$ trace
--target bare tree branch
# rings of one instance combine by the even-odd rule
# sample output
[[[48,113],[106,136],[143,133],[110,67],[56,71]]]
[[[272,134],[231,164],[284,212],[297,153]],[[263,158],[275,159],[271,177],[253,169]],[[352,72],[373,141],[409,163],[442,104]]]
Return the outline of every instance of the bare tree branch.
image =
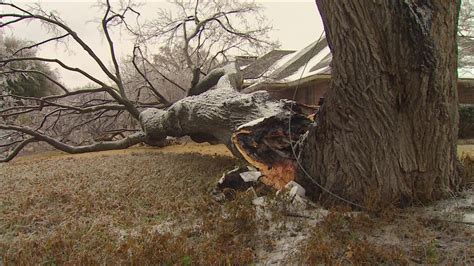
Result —
[[[0,124],[0,129],[7,130],[12,130],[20,132],[31,136],[37,141],[43,141],[47,143],[57,149],[71,154],[75,154],[80,153],[102,151],[109,150],[124,149],[132,146],[144,141],[146,136],[141,132],[136,133],[129,136],[128,137],[118,141],[111,141],[99,142],[94,144],[81,146],[74,146],[68,145],[48,136],[28,128],[24,127],[9,125]],[[29,143],[33,142],[33,140],[28,140],[28,143],[23,142],[19,150],[15,149],[16,153]]]
[[[35,70],[27,70],[11,68],[9,66],[10,71],[4,71],[0,72],[0,75],[5,75],[17,73],[32,73],[40,75],[44,77],[53,83],[66,93],[69,93],[69,90],[63,85],[59,82],[57,81],[49,75],[43,72]]]
[[[141,52],[140,48],[136,46],[137,47],[134,47],[132,62],[136,70],[140,75],[147,83],[149,86],[149,88],[154,94],[156,96],[165,104],[169,104],[168,100],[160,93],[158,91],[150,81],[145,73],[142,72],[136,62],[136,55],[135,51],[137,51],[138,50],[141,54]],[[144,71],[146,71],[145,65],[143,64]],[[143,54],[142,56],[142,61],[143,59]]]
[[[8,162],[12,160],[15,156],[17,156],[20,151],[29,144],[38,141],[33,137],[32,137],[23,141],[18,145],[11,151],[8,154],[8,155],[3,158],[0,158],[0,163]]]
[[[201,77],[201,70],[205,65],[208,70],[214,68],[222,62],[218,62],[217,58],[227,59],[229,53],[236,49],[238,43],[241,49],[247,52],[276,47],[276,43],[268,40],[267,33],[272,29],[264,21],[259,6],[251,3],[224,2],[216,1],[211,2],[193,1],[174,1],[173,3],[181,10],[177,17],[172,13],[164,10],[160,10],[160,18],[148,23],[147,39],[150,40],[155,38],[160,42],[172,47],[176,47],[180,49],[190,74],[191,88],[197,85]],[[208,58],[212,58],[209,62]],[[252,23],[250,21],[259,23]]]
[[[240,79],[238,72],[228,73],[226,68],[215,68],[226,61],[234,51],[252,52],[273,47],[275,43],[268,41],[267,34],[270,29],[261,19],[261,13],[258,5],[246,3],[217,1],[175,1],[181,13],[176,17],[170,13],[151,23],[149,27],[142,27],[138,20],[139,13],[130,1],[120,2],[117,7],[109,0],[104,0],[100,6],[102,11],[99,23],[108,46],[108,59],[112,68],[107,68],[108,62],[99,58],[97,52],[57,14],[43,10],[40,5],[27,9],[11,3],[0,3],[0,18],[3,22],[0,27],[12,27],[24,21],[36,21],[47,28],[49,34],[54,34],[34,43],[25,43],[17,49],[12,49],[0,58],[0,74],[23,81],[23,85],[28,86],[29,82],[36,82],[30,78],[40,76],[41,80],[61,89],[46,95],[21,94],[23,86],[14,91],[2,90],[0,97],[0,147],[9,148],[8,153],[0,162],[9,161],[31,142],[45,142],[57,149],[70,153],[76,153],[125,148],[144,141],[155,141],[154,136],[140,131],[146,129],[140,119],[146,107],[167,108],[187,91],[189,95],[201,94],[220,82],[233,88],[241,86],[232,82]],[[58,58],[46,58],[35,55],[36,49],[57,41],[65,45],[67,41],[78,44],[105,75],[105,79],[99,78],[96,74],[68,64]],[[30,64],[45,66],[57,65],[65,70],[76,73],[88,79],[92,84],[85,89],[75,90],[68,89],[54,74],[34,68],[29,68]],[[129,64],[120,63],[117,52],[119,43],[114,41],[112,28],[124,27],[137,38],[137,45],[131,52]],[[157,40],[163,51],[163,44],[169,44],[169,54],[148,58],[147,42]],[[124,18],[130,13],[137,16],[137,29]],[[91,144],[90,139],[112,140],[122,138],[115,141],[103,141]],[[85,132],[92,137],[85,140]],[[255,20],[262,23],[250,23]],[[190,91],[188,85],[191,81]]]
[[[35,44],[24,47],[16,51],[11,55],[14,56],[15,56],[21,52],[25,50],[35,48],[47,43],[55,41],[57,41],[66,37],[70,35],[71,34],[67,33],[60,36],[53,37],[43,41],[36,43]]]
[[[59,65],[63,68],[70,71],[78,73],[89,79],[91,81],[103,87],[109,87],[108,85],[93,76],[85,71],[79,68],[72,67],[68,65],[67,65],[60,60],[58,59],[45,58],[39,57],[14,57],[12,58],[8,58],[0,60],[0,64],[6,65],[12,62],[31,61],[47,62],[51,63],[55,63]]]
[[[459,17],[458,24],[458,45],[459,53],[458,51],[459,59],[459,65],[462,67],[473,67],[474,65],[474,4],[471,0],[462,1]]]
[[[116,59],[116,54],[114,44],[109,33],[107,24],[111,21],[116,17],[120,17],[117,15],[109,17],[111,18],[108,17],[111,9],[110,2],[109,0],[106,0],[107,7],[104,16],[102,20],[102,28],[105,36],[109,45],[110,53],[114,67],[115,67],[115,80],[119,90],[122,98],[127,99],[120,72],[120,70],[117,58]]]

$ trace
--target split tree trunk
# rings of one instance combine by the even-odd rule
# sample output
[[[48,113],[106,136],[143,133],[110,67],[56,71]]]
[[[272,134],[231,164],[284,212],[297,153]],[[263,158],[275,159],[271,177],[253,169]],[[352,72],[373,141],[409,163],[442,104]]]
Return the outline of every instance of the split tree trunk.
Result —
[[[316,0],[324,23],[329,45],[333,53],[331,86],[325,97],[325,102],[320,115],[320,124],[310,132],[303,154],[303,164],[312,178],[301,171],[299,181],[307,188],[311,187],[311,196],[329,204],[340,200],[324,190],[362,205],[370,201],[396,203],[401,205],[431,201],[442,197],[456,189],[460,181],[459,169],[456,154],[456,146],[458,126],[456,32],[459,0],[407,0],[403,1],[371,0],[348,1]]]

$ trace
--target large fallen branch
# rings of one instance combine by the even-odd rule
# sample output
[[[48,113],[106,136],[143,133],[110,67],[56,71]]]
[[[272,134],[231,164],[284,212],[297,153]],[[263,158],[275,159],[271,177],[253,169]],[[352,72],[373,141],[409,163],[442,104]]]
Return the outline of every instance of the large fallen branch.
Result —
[[[129,3],[118,9],[113,9],[109,1],[105,1],[101,26],[108,45],[112,69],[107,68],[105,61],[98,57],[93,47],[89,46],[85,40],[53,13],[46,12],[39,7],[26,9],[11,3],[4,3],[0,0],[0,6],[7,11],[0,14],[3,23],[0,28],[25,20],[39,22],[51,32],[52,36],[34,43],[21,45],[11,53],[0,58],[1,75],[11,77],[19,73],[41,75],[62,91],[58,94],[42,97],[29,97],[9,93],[0,95],[0,151],[4,151],[5,155],[0,162],[10,161],[27,145],[34,142],[45,142],[57,149],[70,153],[77,153],[126,148],[138,143],[159,144],[168,136],[178,137],[188,135],[196,142],[223,143],[236,155],[258,168],[262,175],[261,181],[280,190],[289,181],[294,179],[296,170],[295,155],[299,152],[296,143],[312,122],[307,113],[315,112],[291,101],[273,101],[267,92],[259,91],[248,94],[241,94],[242,77],[235,64],[208,71],[206,76],[201,78],[201,64],[193,64],[189,61],[192,51],[185,51],[188,67],[193,70],[194,78],[187,97],[171,105],[148,78],[147,67],[153,67],[143,55],[140,47],[135,47],[132,63],[144,82],[143,86],[126,91],[127,85],[122,76],[126,72],[121,67],[116,55],[116,47],[110,35],[110,28],[119,25],[128,26],[124,19],[127,12],[136,13]],[[33,48],[38,48],[47,43],[67,39],[76,43],[106,77],[107,81],[56,58],[43,58],[27,52]],[[55,77],[20,66],[29,63],[54,64],[65,70],[82,76],[91,81],[94,87],[86,90],[71,90],[62,85]],[[197,12],[190,22],[201,21],[194,32],[185,37],[185,50],[194,37],[203,42],[201,34],[207,22],[216,22],[227,32],[251,42],[260,41],[257,35],[234,30],[223,18],[220,11],[208,19],[198,19]],[[108,132],[112,133],[107,141],[91,142],[82,138],[82,130],[90,134],[100,133],[93,140],[104,139],[103,134]],[[154,101],[144,103],[139,100],[142,89],[150,91]],[[124,123],[129,120],[139,119],[143,132],[136,132],[135,123]],[[143,111],[142,107],[151,105],[157,108]],[[186,22],[178,21],[186,33]],[[122,135],[122,139],[111,141],[115,135]],[[159,75],[170,81],[167,77],[158,71]],[[227,52],[223,48],[217,55]],[[291,133],[288,125],[291,117]],[[173,85],[183,90],[177,83]]]
[[[179,137],[188,135],[194,140],[199,142],[220,143],[225,144],[236,156],[244,159],[263,173],[261,181],[278,189],[283,188],[289,181],[294,180],[296,173],[296,167],[295,156],[298,152],[298,142],[301,135],[305,133],[312,122],[315,109],[286,100],[274,101],[266,91],[259,91],[249,94],[243,94],[238,91],[242,83],[242,78],[236,66],[232,64],[212,72],[220,77],[209,77],[202,81],[206,83],[208,90],[198,95],[187,97],[177,102],[166,110],[154,109],[148,109],[140,114],[140,119],[142,127],[148,139],[154,141],[164,140],[168,136]],[[290,139],[289,124],[291,116],[291,137]]]
[[[88,152],[112,150],[125,149],[142,142],[146,139],[142,132],[138,132],[116,141],[103,141],[94,143],[89,145],[75,146],[69,145],[31,129],[24,127],[5,125],[0,124],[0,129],[5,130],[10,130],[20,132],[28,135],[32,137],[23,141],[4,158],[0,158],[0,162],[7,162],[11,160],[28,144],[33,142],[42,141],[47,143],[57,149],[72,154],[84,153]]]
[[[195,86],[197,95],[187,97],[175,103],[165,110],[154,108],[147,109],[140,113],[140,122],[143,132],[138,132],[120,140],[99,142],[83,146],[73,146],[46,135],[37,129],[14,125],[0,124],[0,130],[18,132],[24,135],[20,143],[2,161],[9,161],[25,146],[29,143],[37,141],[43,141],[60,150],[70,153],[77,153],[126,148],[141,142],[154,143],[160,143],[169,136],[178,137],[187,135],[197,142],[208,142],[212,144],[224,143],[236,156],[245,160],[260,171],[262,175],[260,180],[264,183],[277,189],[282,189],[289,182],[295,179],[297,165],[296,160],[299,149],[300,136],[307,132],[313,121],[315,109],[287,100],[273,100],[266,91],[259,91],[248,94],[239,93],[242,83],[242,77],[235,64],[231,64],[213,71]],[[60,105],[45,98],[41,100],[39,108],[48,105],[76,112],[92,112],[91,108],[115,108],[115,105],[105,104],[86,108]],[[37,106],[22,106],[28,110]]]

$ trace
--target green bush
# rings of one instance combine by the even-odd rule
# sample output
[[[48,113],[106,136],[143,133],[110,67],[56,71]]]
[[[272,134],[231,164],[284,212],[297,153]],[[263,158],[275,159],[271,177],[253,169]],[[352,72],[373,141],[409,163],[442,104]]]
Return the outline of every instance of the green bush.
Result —
[[[461,104],[459,108],[459,113],[460,117],[459,122],[459,138],[464,139],[470,138],[474,138],[474,105]]]

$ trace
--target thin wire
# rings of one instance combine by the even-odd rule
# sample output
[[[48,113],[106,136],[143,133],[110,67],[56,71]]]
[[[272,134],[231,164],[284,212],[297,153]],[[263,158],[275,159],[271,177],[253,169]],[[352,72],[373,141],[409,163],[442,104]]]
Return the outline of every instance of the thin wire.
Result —
[[[295,146],[293,144],[291,134],[291,111],[296,98],[297,92],[307,66],[314,55],[315,48],[316,48],[324,36],[325,32],[323,31],[318,39],[316,43],[312,48],[310,52],[310,56],[306,62],[304,66],[293,95],[293,100],[290,105],[290,115],[288,121],[289,140],[293,155],[294,156],[299,167],[308,178],[317,186],[323,191],[336,198],[349,204],[362,209],[367,209],[361,205],[344,198],[332,192],[324,187],[313,178],[306,170],[302,164],[299,157],[296,154]]]

